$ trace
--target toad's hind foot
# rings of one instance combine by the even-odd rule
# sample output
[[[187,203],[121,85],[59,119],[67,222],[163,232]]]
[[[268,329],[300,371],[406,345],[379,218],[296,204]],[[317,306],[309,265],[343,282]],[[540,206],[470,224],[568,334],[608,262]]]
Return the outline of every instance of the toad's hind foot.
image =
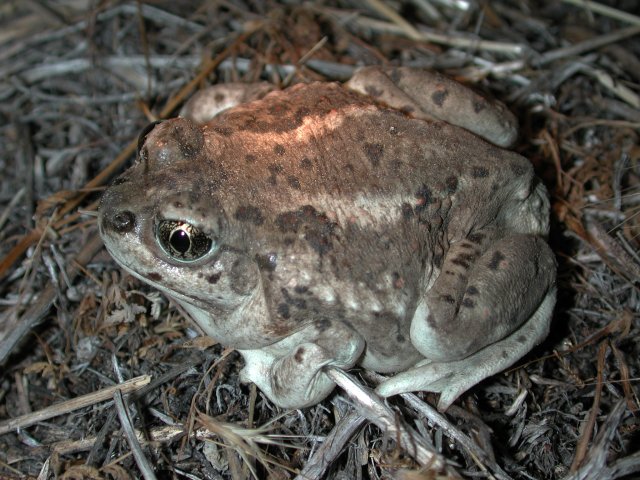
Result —
[[[556,292],[554,287],[546,296],[533,316],[519,329],[505,338],[461,360],[456,361],[423,363],[411,369],[396,375],[378,386],[376,392],[385,397],[407,392],[424,390],[441,394],[438,404],[438,410],[444,411],[464,392],[484,379],[507,368],[523,356],[547,335],[552,311],[555,303]]]

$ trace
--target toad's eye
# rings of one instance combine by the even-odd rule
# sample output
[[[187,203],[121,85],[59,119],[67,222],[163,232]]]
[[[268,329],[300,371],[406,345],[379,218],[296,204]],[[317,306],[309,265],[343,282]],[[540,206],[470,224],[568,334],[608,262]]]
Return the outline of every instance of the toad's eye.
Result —
[[[192,262],[201,258],[211,251],[215,246],[215,241],[200,230],[187,222],[168,220],[161,220],[156,227],[156,237],[158,242],[167,255],[173,259],[183,262]]]

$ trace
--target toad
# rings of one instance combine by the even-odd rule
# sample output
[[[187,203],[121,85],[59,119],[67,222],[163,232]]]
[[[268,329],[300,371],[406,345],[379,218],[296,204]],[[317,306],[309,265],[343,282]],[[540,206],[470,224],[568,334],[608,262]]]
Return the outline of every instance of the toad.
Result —
[[[140,136],[137,162],[104,192],[99,210],[99,231],[109,252],[126,271],[160,290],[183,307],[205,334],[239,351],[246,362],[240,377],[256,384],[275,404],[287,408],[306,407],[322,400],[336,387],[322,369],[328,365],[346,369],[356,366],[393,375],[376,388],[381,396],[420,390],[440,392],[438,407],[445,410],[462,392],[514,363],[546,337],[555,300],[556,261],[546,241],[550,217],[547,193],[527,159],[507,149],[517,137],[516,121],[503,105],[489,101],[450,79],[416,69],[370,67],[359,70],[346,85],[315,82],[269,92],[270,86],[219,85],[194,97],[179,117],[151,125]]]

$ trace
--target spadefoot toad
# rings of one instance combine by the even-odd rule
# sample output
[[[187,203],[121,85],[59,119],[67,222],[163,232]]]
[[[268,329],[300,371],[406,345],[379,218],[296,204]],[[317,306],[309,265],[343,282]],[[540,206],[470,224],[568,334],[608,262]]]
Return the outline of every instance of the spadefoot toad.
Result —
[[[195,98],[185,114],[197,111],[200,124],[184,116],[151,125],[140,136],[138,160],[103,195],[99,212],[99,231],[109,252],[124,269],[179,302],[206,334],[240,351],[246,363],[241,378],[255,383],[277,405],[294,408],[312,405],[327,396],[335,386],[322,370],[329,365],[347,369],[357,365],[380,372],[396,373],[376,389],[383,396],[418,390],[440,392],[439,409],[446,409],[460,394],[483,379],[513,364],[546,336],[555,300],[555,259],[544,238],[548,231],[549,205],[546,192],[526,158],[496,145],[508,146],[516,137],[515,121],[502,105],[491,103],[449,79],[411,68],[362,68],[346,86],[335,83],[302,84],[265,94],[266,88],[246,87],[261,99],[228,108],[211,119],[201,113],[209,98],[224,106],[231,88],[236,99],[243,100],[242,87],[219,86]]]

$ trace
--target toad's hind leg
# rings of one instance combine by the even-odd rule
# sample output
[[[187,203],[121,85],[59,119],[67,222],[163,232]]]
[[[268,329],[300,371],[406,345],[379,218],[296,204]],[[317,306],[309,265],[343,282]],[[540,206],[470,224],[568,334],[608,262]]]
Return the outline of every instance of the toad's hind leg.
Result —
[[[470,252],[471,241],[466,240],[452,246],[447,254],[440,276],[418,305],[411,325],[411,339],[414,345],[427,360],[421,364],[386,381],[378,387],[378,393],[386,396],[409,391],[423,390],[442,392],[438,406],[441,410],[445,409],[462,393],[483,379],[508,367],[524,355],[547,335],[555,298],[555,260],[551,251],[542,238],[532,235],[518,234],[495,241],[477,260]]]
[[[507,147],[511,146],[517,138],[517,121],[514,115],[500,102],[488,100],[454,80],[439,74],[420,69],[407,67],[388,67],[371,66],[358,69],[346,85],[351,89],[373,97],[391,107],[401,111],[410,112],[413,117],[424,119],[431,119],[435,118],[466,129],[484,138],[497,145]]]

